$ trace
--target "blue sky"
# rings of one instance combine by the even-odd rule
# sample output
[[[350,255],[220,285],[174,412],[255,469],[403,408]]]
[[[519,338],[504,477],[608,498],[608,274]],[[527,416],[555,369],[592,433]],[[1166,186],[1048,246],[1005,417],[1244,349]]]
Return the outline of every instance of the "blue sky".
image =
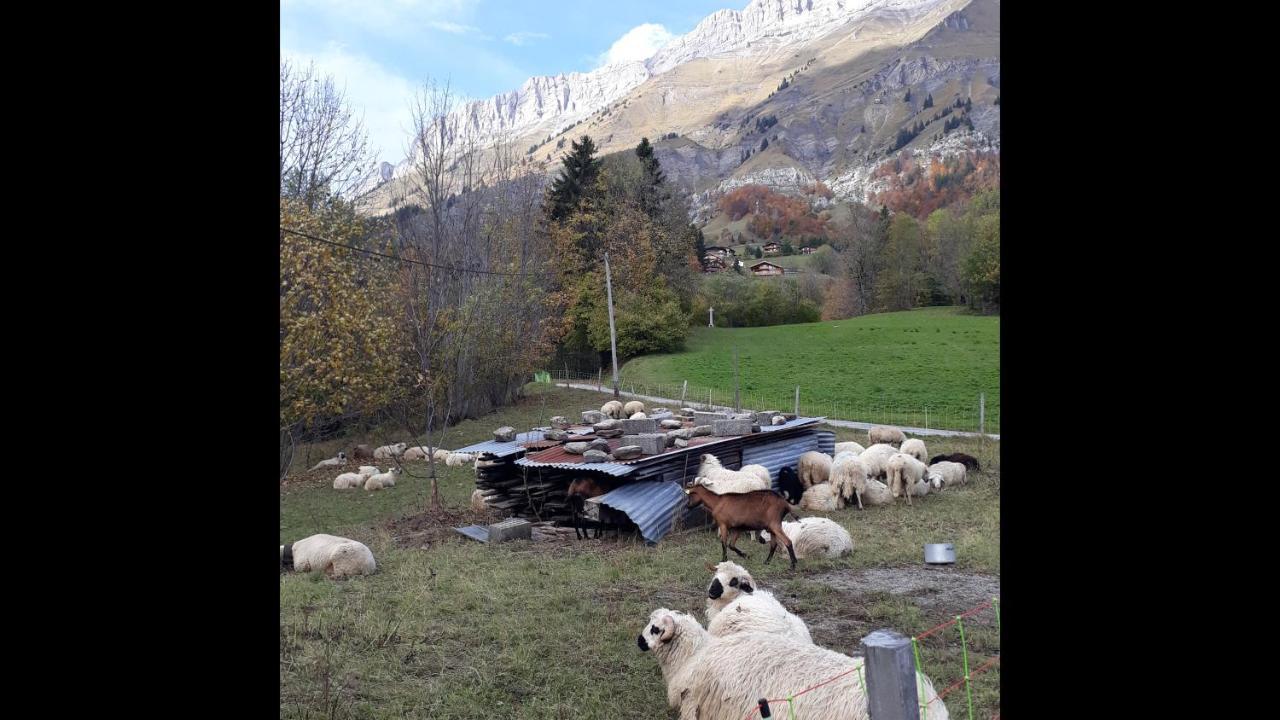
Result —
[[[449,82],[457,94],[473,100],[518,88],[529,76],[591,71],[609,62],[647,57],[668,39],[688,32],[704,17],[719,9],[743,9],[748,0],[560,0],[554,3],[513,0],[281,0],[281,57],[315,63],[324,73],[333,75],[363,119],[380,159],[396,163],[403,157],[409,123],[408,104],[415,90],[428,78]]]

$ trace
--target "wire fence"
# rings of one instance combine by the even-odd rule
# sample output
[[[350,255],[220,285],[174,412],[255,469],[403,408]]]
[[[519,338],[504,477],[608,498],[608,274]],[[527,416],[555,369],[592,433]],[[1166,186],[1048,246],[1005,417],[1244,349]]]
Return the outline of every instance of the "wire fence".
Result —
[[[949,684],[931,700],[925,701],[925,688],[917,682],[919,697],[919,717],[923,720],[941,715],[936,706],[949,695],[963,687],[965,691],[966,718],[974,720],[973,678],[980,675],[999,663],[999,653],[983,658],[981,654],[974,653],[974,660],[982,660],[981,664],[971,669],[969,645],[964,629],[964,618],[974,616],[988,610],[993,610],[997,635],[999,631],[999,601],[997,596],[911,638],[914,668],[918,674],[928,677],[921,661],[921,642],[931,636],[944,637],[938,634],[954,625],[958,631],[963,671],[959,678]],[[742,719],[747,720],[753,717],[785,717],[795,720],[800,720],[803,715],[795,713],[794,700],[805,694],[823,687],[847,675],[856,673],[863,696],[866,697],[865,661],[860,660],[853,668],[785,697],[761,699]],[[773,711],[769,704],[786,703],[787,715]],[[998,708],[990,720],[999,720]],[[938,675],[939,679],[947,679],[947,675]]]
[[[624,376],[619,378],[619,390],[697,409],[730,408],[757,411],[775,410],[813,417],[825,417],[836,420],[928,429],[1000,434],[1000,408],[976,395],[971,405],[906,403],[889,400],[831,400],[810,398],[814,388],[808,391],[800,385],[798,396],[794,390],[789,392],[741,390],[736,403],[733,391],[689,384],[685,382],[667,382],[657,383],[629,380]],[[613,381],[608,373],[600,372],[594,375],[561,369],[549,372],[554,382],[588,385],[603,391],[611,389]]]

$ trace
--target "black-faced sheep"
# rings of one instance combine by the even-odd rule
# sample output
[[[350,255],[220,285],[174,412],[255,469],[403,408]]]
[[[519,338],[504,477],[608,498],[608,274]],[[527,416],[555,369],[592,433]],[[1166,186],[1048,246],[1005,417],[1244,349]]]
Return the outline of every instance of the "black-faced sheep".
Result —
[[[373,555],[367,546],[354,540],[325,534],[317,534],[294,543],[281,546],[281,565],[286,570],[296,570],[300,572],[323,571],[329,578],[338,579],[361,574],[371,574],[377,569]]]
[[[779,471],[778,480],[778,487],[779,491],[788,502],[795,505],[799,505],[805,489],[799,478],[797,470],[791,467],[784,467]]]

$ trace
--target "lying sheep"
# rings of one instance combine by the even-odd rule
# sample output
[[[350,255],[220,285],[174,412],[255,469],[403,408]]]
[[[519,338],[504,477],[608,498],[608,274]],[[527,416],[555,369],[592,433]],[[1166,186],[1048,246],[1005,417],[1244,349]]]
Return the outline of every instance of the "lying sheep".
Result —
[[[407,449],[402,456],[402,460],[407,461],[426,460],[429,455],[427,449],[421,446],[415,446]]]
[[[375,559],[368,547],[354,540],[325,534],[317,534],[291,544],[281,546],[281,564],[284,569],[302,572],[322,571],[333,580],[356,575],[373,573],[376,569]]]
[[[374,458],[380,460],[385,460],[397,458],[404,454],[408,447],[407,443],[402,442],[391,445],[381,446],[374,450]]]
[[[453,452],[443,448],[436,448],[433,452],[433,460],[438,463],[446,462],[448,457]]]
[[[901,446],[899,451],[912,456],[923,463],[928,463],[928,456],[924,441],[916,438],[912,438],[904,441]]]
[[[445,464],[450,467],[460,467],[468,463],[474,462],[476,456],[469,453],[452,452],[446,457]]]
[[[967,469],[965,465],[959,462],[941,461],[928,466],[927,477],[933,490],[940,491],[951,485],[960,485],[966,482]]]
[[[377,467],[373,466],[360,466],[358,469],[358,473],[362,476],[362,480],[366,480],[373,475],[378,474],[379,471]]]
[[[910,505],[912,496],[927,494],[928,483],[925,479],[928,467],[922,462],[910,455],[903,453],[897,453],[889,458],[886,464],[888,476],[888,485],[892,494],[896,498],[905,494]],[[919,492],[919,485],[923,485],[923,493]]]
[[[373,452],[369,446],[365,444],[359,444],[354,447],[351,456],[352,459],[356,461],[370,459],[374,459]]]
[[[626,403],[623,409],[624,417],[630,417],[636,414],[645,412],[645,403],[635,400]]]
[[[863,510],[861,495],[865,490],[867,478],[866,468],[855,452],[845,451],[837,454],[832,464],[830,474],[829,483],[835,487],[842,501],[846,504],[856,499],[859,508]]]
[[[798,558],[837,558],[853,553],[853,541],[848,531],[842,526],[828,518],[810,517],[797,522],[783,522],[783,530],[793,540]],[[768,542],[768,530],[760,532],[760,543]]]
[[[738,598],[741,593],[750,593],[754,591],[756,583],[746,568],[727,560],[715,565],[706,564],[707,569],[713,573],[713,577],[708,587],[705,613],[708,622],[712,621],[716,615],[727,605]]]
[[[872,445],[881,443],[890,444],[896,447],[900,446],[906,439],[904,433],[896,427],[884,426],[874,426],[868,430],[869,441]]]
[[[615,400],[606,402],[600,409],[600,412],[604,414],[606,417],[619,420],[627,416],[623,415],[624,407],[620,401]]]
[[[804,452],[799,458],[797,465],[798,474],[801,482],[806,489],[814,485],[828,482],[833,458],[823,453],[814,451]]]
[[[886,484],[878,480],[868,479],[866,487],[862,497],[865,506],[878,506],[891,505],[893,502],[893,496]]]
[[[948,461],[962,463],[970,470],[981,471],[978,459],[968,454],[958,452],[945,455],[937,455],[929,461],[931,465],[939,462]]]
[[[892,446],[884,443],[872,445],[858,455],[866,469],[868,478],[884,479],[888,476],[885,464],[890,457],[898,451]]]
[[[403,471],[400,467],[392,467],[385,473],[376,474],[368,478],[365,483],[364,489],[368,491],[381,490],[387,488],[394,487],[397,479]]]
[[[704,485],[717,494],[751,492],[757,490],[766,490],[770,488],[771,482],[767,468],[757,465],[746,466],[741,470],[732,470],[723,467],[717,457],[711,454],[703,454],[695,480],[696,484]]]
[[[346,465],[347,459],[346,452],[340,451],[336,457],[323,460],[319,462],[308,471],[313,472],[323,467],[340,466]]]
[[[647,415],[643,412],[637,412],[630,416],[631,421],[632,420],[647,419]]]
[[[684,705],[692,690],[688,677],[697,669],[701,652],[712,642],[711,636],[692,616],[660,607],[651,613],[648,621],[637,637],[637,645],[642,652],[651,651],[658,663],[667,686],[667,698],[669,707],[680,711],[680,720],[690,720],[696,717],[694,706],[690,704],[686,710]]]
[[[848,451],[857,454],[861,454],[865,449],[863,446],[855,442],[841,442],[835,444],[833,454],[833,456]]]
[[[473,491],[470,501],[470,506],[473,511],[480,512],[486,512],[489,508],[487,504],[485,495],[483,491],[478,488]]]
[[[804,491],[799,507],[806,510],[825,512],[833,512],[843,507],[839,493],[835,487],[828,482],[812,486]]]
[[[725,561],[716,566],[707,566],[714,574],[707,593],[706,612],[708,622],[707,629],[710,634],[717,637],[742,632],[771,632],[787,634],[806,642],[811,642],[810,634],[803,620],[786,610],[771,592],[759,588],[746,569],[730,561]]]
[[[359,473],[348,472],[340,474],[333,480],[333,489],[354,489],[362,486],[366,479],[365,476]]]
[[[681,718],[723,718],[733,720],[746,716],[754,706],[756,698],[794,698],[784,705],[774,704],[775,716],[791,716],[808,720],[867,720],[868,714],[864,661],[783,634],[747,632],[720,637],[703,637],[682,622],[674,628],[673,635],[689,634],[696,653],[686,664],[690,669],[678,675]],[[929,711],[920,711],[921,720],[949,720],[948,711],[927,677],[917,672],[917,694]],[[796,690],[821,685],[820,690],[798,694]],[[657,623],[665,629],[665,624],[660,616]]]

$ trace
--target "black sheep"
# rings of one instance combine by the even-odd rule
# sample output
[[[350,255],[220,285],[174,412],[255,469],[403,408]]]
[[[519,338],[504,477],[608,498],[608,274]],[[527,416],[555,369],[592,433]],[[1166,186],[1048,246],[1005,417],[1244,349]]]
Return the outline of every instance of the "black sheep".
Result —
[[[963,453],[954,453],[947,455],[937,455],[929,461],[931,465],[939,462],[946,461],[961,463],[971,470],[980,471],[979,461],[973,456]]]

